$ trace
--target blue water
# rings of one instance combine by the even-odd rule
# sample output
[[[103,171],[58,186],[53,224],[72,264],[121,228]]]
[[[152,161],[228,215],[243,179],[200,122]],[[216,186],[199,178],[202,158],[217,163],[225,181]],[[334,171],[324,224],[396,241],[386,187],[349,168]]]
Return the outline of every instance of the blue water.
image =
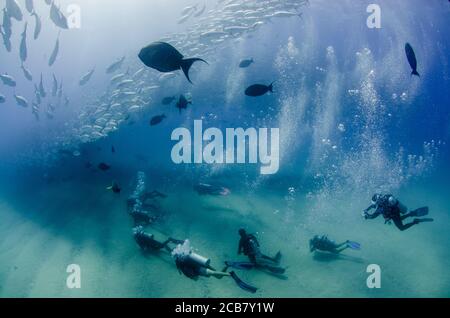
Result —
[[[137,171],[145,171],[151,189],[157,189],[169,195],[161,204],[167,216],[146,230],[162,240],[168,236],[187,239],[219,268],[225,260],[237,258],[238,229],[242,226],[257,234],[267,253],[282,250],[286,276],[283,280],[257,271],[239,273],[244,279],[259,287],[256,297],[448,297],[450,293],[449,183],[450,92],[450,49],[448,40],[450,7],[448,1],[377,1],[381,8],[381,30],[366,27],[368,1],[313,1],[301,8],[302,17],[278,18],[240,37],[226,39],[222,45],[210,44],[195,54],[207,60],[210,65],[195,64],[191,71],[192,85],[182,75],[163,81],[154,80],[159,74],[154,70],[146,70],[145,81],[157,85],[146,108],[106,137],[83,143],[76,128],[96,119],[80,119],[80,114],[90,107],[96,108],[111,95],[110,78],[129,69],[131,75],[143,66],[136,56],[142,47],[161,38],[186,34],[198,19],[177,25],[181,10],[196,1],[105,1],[72,0],[60,1],[62,9],[73,2],[81,7],[81,28],[61,31],[59,56],[53,68],[46,64],[59,31],[48,18],[48,6],[41,2],[36,9],[44,21],[40,39],[33,41],[34,20],[29,18],[27,67],[33,72],[33,82],[26,81],[20,68],[19,45],[24,23],[13,20],[12,53],[0,46],[0,73],[8,73],[18,81],[15,89],[0,84],[0,94],[6,95],[6,102],[0,105],[0,212],[2,216],[0,252],[0,297],[216,297],[250,297],[230,281],[203,277],[194,282],[178,274],[170,255],[143,256],[133,239],[125,202],[134,189]],[[181,126],[192,130],[194,121],[202,118],[205,128],[280,128],[280,169],[276,175],[260,175],[260,165],[174,165],[169,154],[175,143],[169,139],[173,130]],[[375,192],[392,193],[411,209],[429,205],[434,222],[415,226],[403,233],[379,220],[367,221],[360,216]],[[62,83],[70,105],[57,104],[53,120],[42,113],[38,122],[31,113],[31,102],[42,71],[48,95],[53,72]],[[362,243],[362,251],[346,251],[343,256],[310,255],[307,241],[316,234],[326,234],[340,242],[349,239]],[[232,190],[228,197],[202,197],[192,190],[197,182],[217,183]],[[69,290],[65,285],[67,264],[81,265],[83,284],[80,290]],[[274,82],[274,93],[255,99],[243,95],[247,85]],[[366,288],[367,265],[376,263],[382,267],[382,289]],[[162,98],[181,94],[191,95],[193,104],[180,114],[174,105],[162,106]],[[404,51],[406,41],[414,47],[421,77],[411,77]],[[127,56],[123,67],[112,75],[104,70],[120,56]],[[28,109],[17,106],[12,96],[17,93],[31,101]],[[78,79],[95,66],[95,72],[88,84],[80,88]],[[118,197],[105,189],[114,180],[123,187]],[[151,128],[150,117],[164,113],[168,119]],[[247,69],[238,69],[239,60],[252,57],[256,62]],[[102,161],[112,167],[106,173],[95,168]],[[207,1],[207,8],[214,9],[215,1]]]

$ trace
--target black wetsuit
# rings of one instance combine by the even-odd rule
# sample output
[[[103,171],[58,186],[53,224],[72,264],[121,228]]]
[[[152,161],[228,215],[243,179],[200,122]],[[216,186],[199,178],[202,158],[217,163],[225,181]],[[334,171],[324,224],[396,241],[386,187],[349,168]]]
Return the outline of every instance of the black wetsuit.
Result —
[[[143,232],[137,232],[134,236],[135,239],[138,245],[145,251],[150,250],[158,251],[164,248],[168,251],[170,252],[171,250],[167,245],[170,243],[178,244],[182,241],[171,238],[169,238],[164,242],[162,243],[154,239],[153,235],[149,235]]]
[[[346,242],[339,244],[338,244],[324,236],[320,237],[317,236],[310,240],[310,251],[313,252],[316,250],[323,251],[325,251],[338,254],[348,248],[349,248],[348,243]]]
[[[238,254],[242,253],[248,257],[252,263],[256,264],[258,263],[258,259],[261,258],[272,261],[273,262],[277,262],[277,260],[261,253],[259,243],[256,237],[252,234],[247,234],[241,238],[239,242]]]
[[[389,198],[392,195],[384,195],[379,199],[377,203],[371,205],[365,210],[366,214],[365,215],[366,219],[374,219],[381,215],[385,218],[385,224],[392,220],[396,226],[399,230],[404,231],[410,228],[410,227],[419,223],[417,219],[416,219],[409,223],[403,225],[403,220],[409,217],[415,216],[411,212],[406,214],[402,214],[398,201],[395,205],[389,205]],[[367,213],[370,209],[375,209],[375,212],[371,214]]]

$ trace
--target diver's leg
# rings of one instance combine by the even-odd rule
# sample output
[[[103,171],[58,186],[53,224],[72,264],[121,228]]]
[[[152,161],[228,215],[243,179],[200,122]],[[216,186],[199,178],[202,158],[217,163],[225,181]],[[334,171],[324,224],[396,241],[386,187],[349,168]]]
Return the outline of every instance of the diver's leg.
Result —
[[[415,216],[412,212],[405,214],[400,217],[400,218],[402,221],[406,219],[407,218]]]
[[[403,224],[402,219],[400,216],[394,216],[392,219],[392,220],[396,226],[400,231],[404,231],[408,229],[412,226],[418,224],[414,219],[414,221],[407,224]]]
[[[268,260],[274,262],[278,262],[276,258],[273,258],[263,254],[262,254],[259,256],[263,259]]]
[[[336,253],[340,253],[345,250],[349,248],[349,244],[348,246],[347,242],[345,242],[336,246],[335,251]]]
[[[205,271],[202,271],[203,274],[208,277],[212,276],[219,279],[226,276],[230,276],[230,274],[226,272],[215,271],[210,269],[206,269]]]

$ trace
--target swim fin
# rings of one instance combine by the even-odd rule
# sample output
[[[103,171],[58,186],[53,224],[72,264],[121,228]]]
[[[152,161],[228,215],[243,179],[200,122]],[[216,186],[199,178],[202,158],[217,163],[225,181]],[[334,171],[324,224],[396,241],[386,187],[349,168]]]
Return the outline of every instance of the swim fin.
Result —
[[[414,221],[418,223],[431,222],[435,221],[434,220],[433,218],[425,218],[421,219],[415,219]]]
[[[347,244],[349,247],[350,248],[354,250],[360,250],[361,248],[361,244],[357,243],[358,242],[348,241]]]
[[[225,263],[227,267],[230,267],[235,269],[246,270],[250,270],[254,268],[255,266],[253,263],[249,262],[236,262],[226,261]]]
[[[417,217],[421,217],[425,216],[429,214],[429,208],[427,207],[423,207],[418,209],[417,209],[411,212],[410,213],[411,216]]]
[[[234,280],[238,286],[242,289],[251,293],[256,293],[257,289],[257,288],[250,285],[241,280],[235,273],[236,272],[230,272],[230,275]]]
[[[266,269],[272,273],[280,275],[284,274],[286,270],[285,268],[278,267],[267,265],[261,265],[261,267]]]

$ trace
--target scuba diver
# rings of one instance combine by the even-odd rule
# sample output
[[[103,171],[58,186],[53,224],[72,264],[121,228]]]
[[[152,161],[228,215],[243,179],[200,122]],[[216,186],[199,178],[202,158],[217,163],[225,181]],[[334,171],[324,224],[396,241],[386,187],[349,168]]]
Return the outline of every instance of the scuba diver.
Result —
[[[310,252],[318,251],[322,251],[329,252],[334,254],[338,254],[345,250],[349,248],[355,250],[360,250],[361,247],[359,243],[351,241],[346,241],[340,244],[338,244],[332,240],[329,239],[327,235],[319,236],[317,235],[309,241],[310,248]]]
[[[133,235],[136,242],[142,250],[147,251],[157,251],[165,249],[169,252],[172,252],[172,249],[168,245],[169,243],[178,244],[182,244],[183,241],[170,238],[163,242],[160,242],[154,239],[154,235],[145,233],[142,226],[138,226],[133,229]]]
[[[261,268],[266,269],[273,273],[278,274],[284,274],[285,269],[280,267],[279,265],[281,258],[281,252],[278,252],[275,257],[270,257],[262,253],[260,249],[260,245],[255,235],[246,233],[245,229],[240,229],[239,232],[240,238],[238,250],[238,255],[243,254],[249,258],[250,262],[227,262],[225,263],[227,267],[232,267],[238,269],[244,269]]]
[[[258,289],[242,281],[233,271],[227,272],[225,268],[223,271],[218,271],[210,265],[210,259],[204,257],[193,252],[188,239],[181,244],[179,244],[176,248],[172,250],[172,255],[175,261],[176,266],[180,273],[184,274],[188,278],[196,280],[199,276],[208,277],[214,277],[218,279],[225,277],[231,277],[240,288],[254,294]]]
[[[194,190],[200,195],[205,195],[222,196],[226,196],[230,194],[232,192],[227,188],[223,187],[209,184],[200,183],[194,186]]]
[[[133,218],[134,226],[144,225],[148,225],[158,221],[159,217],[150,214],[149,212],[141,210],[135,209],[131,210],[130,209],[129,215]]]
[[[372,198],[372,204],[368,208],[363,211],[363,215],[365,219],[374,219],[381,215],[385,218],[385,223],[390,223],[392,220],[396,226],[400,231],[404,231],[415,225],[425,222],[431,222],[435,220],[431,218],[425,218],[419,219],[418,217],[422,217],[428,215],[429,211],[429,207],[423,207],[407,213],[407,208],[396,199],[393,195],[387,194],[384,195],[380,194],[375,194]],[[411,223],[403,224],[404,220],[410,217],[416,217]],[[376,210],[372,213],[368,212],[373,209]]]

